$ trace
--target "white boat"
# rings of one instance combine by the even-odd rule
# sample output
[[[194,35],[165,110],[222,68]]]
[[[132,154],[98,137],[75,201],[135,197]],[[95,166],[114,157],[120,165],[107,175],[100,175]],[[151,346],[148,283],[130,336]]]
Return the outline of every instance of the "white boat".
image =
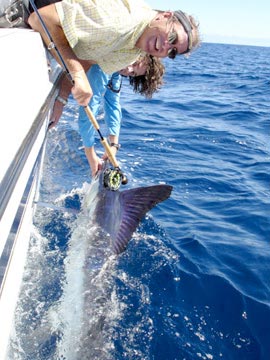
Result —
[[[1,50],[0,65],[0,111],[1,121],[0,146],[0,282],[0,359],[6,359],[6,354],[9,337],[12,327],[14,313],[20,289],[30,236],[34,206],[34,200],[38,193],[39,178],[49,120],[55,98],[58,92],[57,85],[62,70],[54,61],[50,61],[39,34],[30,29],[22,28],[12,28],[10,29],[0,29],[0,46]]]

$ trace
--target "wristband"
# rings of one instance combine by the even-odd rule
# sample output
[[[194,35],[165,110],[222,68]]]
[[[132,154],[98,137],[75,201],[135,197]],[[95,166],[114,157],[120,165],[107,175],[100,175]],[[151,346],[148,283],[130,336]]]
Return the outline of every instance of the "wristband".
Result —
[[[67,103],[67,100],[66,100],[59,95],[56,97],[56,100],[63,104],[64,106],[67,105],[68,101]]]
[[[121,145],[116,143],[110,143],[110,146],[113,147],[115,147],[118,151],[120,149]]]

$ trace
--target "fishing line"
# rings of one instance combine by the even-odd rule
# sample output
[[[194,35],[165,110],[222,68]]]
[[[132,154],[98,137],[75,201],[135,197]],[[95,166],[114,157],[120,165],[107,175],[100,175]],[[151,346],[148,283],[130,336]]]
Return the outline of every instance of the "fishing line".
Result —
[[[115,185],[116,179],[119,184],[118,189],[120,185],[118,180],[120,174],[121,184],[127,184],[128,180],[121,170],[115,157],[111,151],[110,147],[106,139],[102,135],[98,123],[88,105],[84,107],[84,108],[89,119],[92,124],[100,136],[100,140],[111,163],[114,167],[111,173],[111,177],[108,177],[108,183],[105,184],[113,190],[117,190]],[[33,0],[29,0],[29,1],[41,24],[49,40],[49,44],[47,46],[48,50],[55,50],[64,69],[70,81],[74,86],[74,81],[64,60],[59,50],[55,44],[52,37]],[[109,184],[115,184],[112,186]]]
[[[47,47],[49,51],[54,49],[56,51],[59,58],[61,62],[63,67],[72,83],[73,85],[74,83],[74,82],[70,73],[60,52],[56,46],[48,29],[37,8],[33,0],[29,0],[30,3],[34,11],[37,15],[42,26],[50,42],[49,43],[47,46]]]

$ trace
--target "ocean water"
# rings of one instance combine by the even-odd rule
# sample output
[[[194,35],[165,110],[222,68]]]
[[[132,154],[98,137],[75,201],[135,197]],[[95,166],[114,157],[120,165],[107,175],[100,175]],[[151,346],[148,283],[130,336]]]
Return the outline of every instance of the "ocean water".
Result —
[[[14,333],[10,345],[10,359],[35,360],[74,359],[87,360],[187,360],[201,359],[248,360],[270,360],[270,96],[270,48],[205,43],[188,59],[165,60],[166,68],[165,85],[151,101],[133,93],[125,80],[122,93],[123,121],[121,133],[121,149],[117,156],[122,169],[129,178],[128,188],[168,182],[174,188],[171,197],[154,208],[143,220],[124,253],[118,256],[108,254],[100,260],[98,251],[89,255],[89,265],[82,276],[80,265],[85,249],[93,234],[88,227],[88,219],[81,216],[80,210],[90,179],[90,172],[78,133],[76,104],[71,98],[57,127],[48,133],[43,173],[20,301],[17,308]],[[80,286],[82,278],[89,283],[89,302],[82,312]],[[82,343],[80,339],[81,327],[88,332],[89,341]],[[98,154],[104,152],[97,139]],[[101,128],[105,135],[101,114]]]

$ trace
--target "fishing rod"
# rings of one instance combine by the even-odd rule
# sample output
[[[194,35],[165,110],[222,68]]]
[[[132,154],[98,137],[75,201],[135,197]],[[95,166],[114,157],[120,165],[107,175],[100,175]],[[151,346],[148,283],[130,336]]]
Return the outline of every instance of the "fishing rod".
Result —
[[[115,156],[112,152],[107,140],[103,137],[98,124],[89,106],[87,104],[84,108],[88,118],[98,133],[100,137],[100,141],[104,148],[109,160],[114,167],[114,169],[107,169],[106,176],[104,176],[104,186],[112,190],[118,190],[121,184],[125,185],[128,181],[127,177],[123,173],[120,168]],[[29,0],[29,1],[41,24],[43,29],[45,32],[49,40],[49,44],[47,46],[48,50],[55,50],[64,69],[70,81],[74,86],[74,81],[70,72],[59,50],[55,44],[51,35],[48,29],[33,0]]]

